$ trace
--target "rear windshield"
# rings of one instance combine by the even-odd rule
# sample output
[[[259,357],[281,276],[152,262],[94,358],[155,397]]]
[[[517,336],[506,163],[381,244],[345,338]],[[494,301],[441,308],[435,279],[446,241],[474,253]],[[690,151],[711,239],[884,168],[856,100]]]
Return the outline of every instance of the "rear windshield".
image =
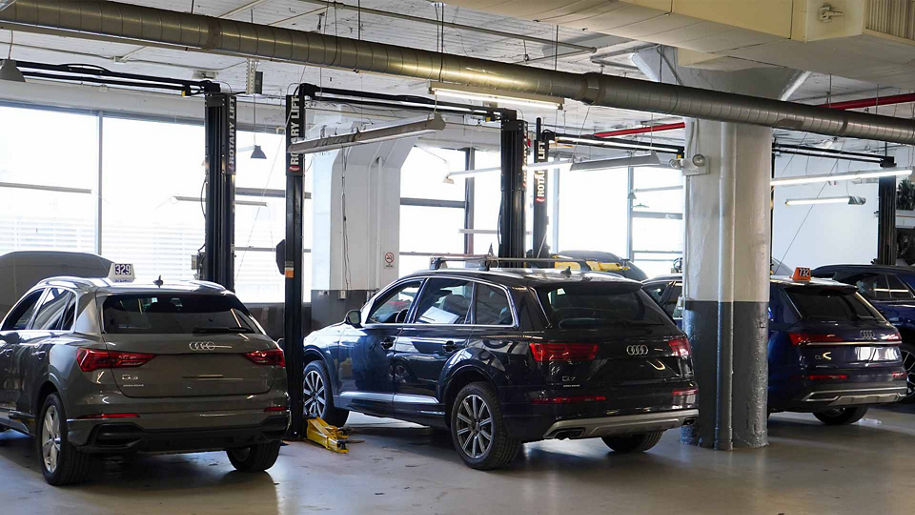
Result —
[[[233,296],[190,294],[163,294],[114,295],[107,298],[103,305],[104,332],[111,334],[131,334],[142,333],[165,334],[196,334],[261,333],[259,326],[239,300]]]
[[[615,285],[575,284],[537,288],[538,294],[551,322],[554,327],[563,328],[618,326],[658,326],[672,324],[664,311],[645,293],[639,289],[632,290]]]
[[[803,319],[838,321],[874,320],[880,317],[855,290],[841,288],[822,288],[806,286],[787,288],[786,292]]]

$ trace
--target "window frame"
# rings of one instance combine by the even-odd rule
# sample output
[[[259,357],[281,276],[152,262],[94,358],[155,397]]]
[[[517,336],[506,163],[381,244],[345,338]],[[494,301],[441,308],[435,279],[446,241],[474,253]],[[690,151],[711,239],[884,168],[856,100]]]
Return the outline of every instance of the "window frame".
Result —
[[[427,277],[417,295],[417,299],[411,307],[411,313],[408,314],[407,321],[412,324],[418,327],[474,327],[475,317],[474,302],[475,304],[477,283],[469,278],[456,278],[441,276],[434,276],[432,277]],[[471,295],[469,301],[468,309],[464,323],[453,323],[445,324],[425,323],[417,321],[418,315],[418,307],[431,282],[438,279],[445,280],[449,280],[462,281],[471,287]]]
[[[482,328],[519,328],[519,322],[515,302],[509,288],[504,285],[491,281],[474,277],[462,276],[458,274],[436,274],[429,276],[425,276],[426,281],[423,286],[424,291],[429,279],[438,278],[467,281],[474,285],[472,293],[470,314],[471,322],[466,324],[420,324],[413,321],[416,315],[415,311],[408,316],[409,325],[417,327],[452,327],[459,328],[463,327]],[[512,316],[512,323],[509,325],[503,325],[481,324],[476,323],[475,303],[476,299],[476,285],[483,284],[497,289],[501,289],[508,299],[510,309]],[[423,291],[419,292],[418,297],[422,295]]]
[[[897,275],[893,273],[886,273],[885,276],[887,282],[888,292],[892,301],[911,301],[915,300],[915,295],[909,285]],[[890,285],[891,278],[899,283],[905,290],[907,296],[904,298],[899,298],[894,295],[901,290]]]
[[[25,294],[13,307],[4,319],[2,326],[0,329],[5,332],[22,332],[32,330],[31,327],[38,310],[42,304],[47,292],[48,287],[44,286],[34,288]],[[35,293],[39,293],[37,299],[34,303],[35,308],[25,325],[23,329],[7,328],[7,324],[10,320],[9,317],[19,309],[23,304],[25,300]]]
[[[470,325],[478,327],[517,327],[517,318],[515,314],[515,309],[512,295],[507,287],[493,283],[482,281],[472,280],[474,286],[470,309],[471,323]],[[489,287],[500,291],[505,295],[512,318],[512,324],[478,324],[476,310],[477,302],[477,290],[480,285]]]
[[[418,277],[412,276],[398,281],[394,283],[377,295],[378,296],[363,308],[365,310],[363,318],[366,327],[382,326],[383,327],[397,327],[406,325],[411,318],[418,300],[425,286],[427,277]],[[405,322],[398,323],[370,322],[371,315],[383,304],[379,304],[383,299],[386,303],[387,296],[396,290],[401,289],[404,285],[418,281],[419,285],[416,296],[409,308]]]
[[[519,322],[518,311],[514,297],[507,286],[491,281],[474,277],[462,276],[458,274],[435,274],[433,275],[411,276],[398,281],[387,288],[373,301],[366,305],[363,309],[368,308],[364,313],[363,320],[368,320],[368,317],[374,310],[378,301],[394,289],[405,283],[418,280],[422,282],[416,297],[417,301],[423,294],[429,279],[438,278],[469,281],[474,286],[472,291],[470,315],[470,323],[460,324],[422,324],[414,322],[418,301],[413,302],[405,322],[399,324],[369,323],[363,324],[367,327],[381,326],[386,327],[434,327],[439,328],[443,327],[462,328],[519,328]],[[513,322],[509,325],[476,324],[474,304],[476,297],[476,284],[482,284],[502,290],[508,300]]]
[[[77,292],[71,288],[55,285],[49,285],[44,288],[45,291],[40,300],[40,304],[33,315],[29,323],[29,330],[36,331],[49,332],[57,334],[65,334],[74,332],[76,320],[76,311],[79,301],[79,296]],[[63,291],[72,296],[68,302],[68,306],[72,299],[72,305],[69,309],[73,309],[74,315],[69,329],[38,329],[33,327],[39,313],[52,289],[58,289]]]

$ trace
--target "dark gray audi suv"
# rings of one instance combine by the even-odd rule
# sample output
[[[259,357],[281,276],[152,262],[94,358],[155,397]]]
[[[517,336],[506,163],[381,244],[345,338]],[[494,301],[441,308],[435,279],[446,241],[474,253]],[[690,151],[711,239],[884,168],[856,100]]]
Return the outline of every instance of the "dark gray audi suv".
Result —
[[[226,450],[233,466],[242,471],[263,471],[274,464],[288,423],[285,363],[283,354],[233,294],[213,283],[193,282],[144,284],[66,277],[44,280],[25,294],[0,326],[0,430],[13,429],[35,437],[41,469],[48,483],[56,485],[78,482],[87,476],[92,455],[115,454]]]

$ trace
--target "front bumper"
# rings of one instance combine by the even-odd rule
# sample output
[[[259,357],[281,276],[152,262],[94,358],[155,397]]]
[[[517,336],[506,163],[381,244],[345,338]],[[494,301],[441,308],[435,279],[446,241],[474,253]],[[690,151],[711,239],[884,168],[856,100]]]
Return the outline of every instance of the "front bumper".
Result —
[[[685,409],[672,411],[581,419],[563,420],[553,423],[543,436],[544,439],[561,438],[568,438],[572,439],[601,437],[615,435],[642,433],[668,430],[693,423],[698,416],[698,409]]]
[[[140,425],[141,420],[117,422],[109,421],[90,421],[94,424],[86,424],[86,420],[68,421],[70,428],[67,438],[83,452],[98,454],[144,452],[196,452],[245,447],[257,444],[280,440],[285,433],[289,423],[289,414],[271,414],[265,417],[262,412],[259,423],[244,425],[166,429],[148,429]]]

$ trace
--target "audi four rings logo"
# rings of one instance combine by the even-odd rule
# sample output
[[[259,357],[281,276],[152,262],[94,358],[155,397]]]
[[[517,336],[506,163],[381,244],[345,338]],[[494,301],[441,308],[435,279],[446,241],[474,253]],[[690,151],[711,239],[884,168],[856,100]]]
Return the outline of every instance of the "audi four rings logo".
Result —
[[[196,342],[190,342],[189,345],[190,350],[195,351],[213,351],[217,349],[230,349],[233,347],[229,346],[218,345],[211,341],[200,341]]]
[[[647,345],[628,345],[626,349],[627,354],[631,356],[644,356],[649,353],[649,349]]]

